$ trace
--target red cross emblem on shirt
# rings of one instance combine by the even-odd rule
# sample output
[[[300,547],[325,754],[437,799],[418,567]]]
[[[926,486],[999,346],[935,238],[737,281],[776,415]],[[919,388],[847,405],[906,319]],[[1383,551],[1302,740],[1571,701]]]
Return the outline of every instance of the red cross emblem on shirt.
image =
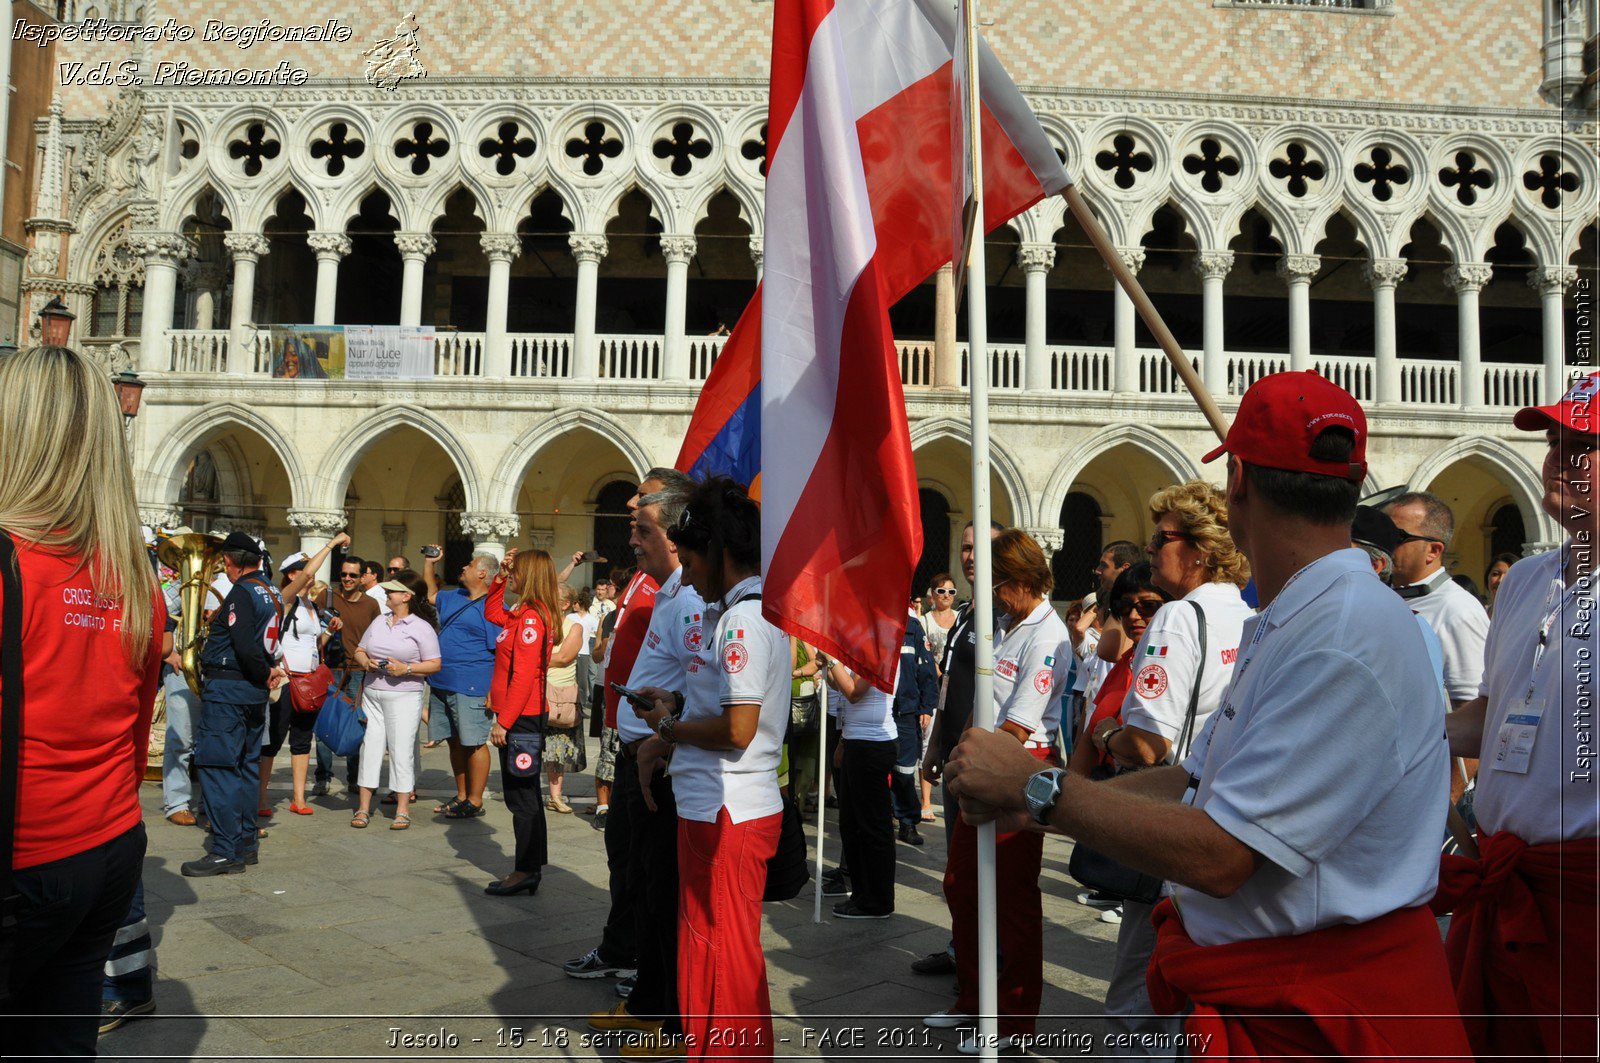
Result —
[[[1169,684],[1167,675],[1164,668],[1157,664],[1149,664],[1139,671],[1135,683],[1135,690],[1142,698],[1149,699],[1157,698],[1167,690]]]

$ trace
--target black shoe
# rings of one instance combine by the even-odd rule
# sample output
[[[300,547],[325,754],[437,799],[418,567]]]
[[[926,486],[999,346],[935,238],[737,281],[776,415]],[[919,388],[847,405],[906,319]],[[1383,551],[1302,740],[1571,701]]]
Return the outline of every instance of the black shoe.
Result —
[[[910,964],[912,972],[923,975],[945,975],[954,974],[956,970],[955,958],[946,950],[941,950],[914,961]]]
[[[610,964],[603,959],[598,945],[580,958],[567,961],[563,964],[563,970],[570,977],[581,979],[591,979],[628,976],[636,973],[634,968]]]
[[[155,1010],[155,1001],[151,998],[141,1001],[101,1000],[98,1033],[102,1035],[111,1032],[132,1019],[141,1015],[152,1014]]]
[[[243,873],[246,868],[244,860],[232,860],[218,855],[208,854],[204,857],[182,864],[181,874],[186,877],[209,877],[228,874]]]
[[[637,983],[637,971],[632,974],[618,979],[615,986],[615,990],[619,998],[626,1000],[630,997]]]
[[[851,901],[834,906],[832,910],[834,916],[843,919],[865,920],[870,919],[886,919],[893,915],[892,911],[879,913],[870,912]]]
[[[593,818],[591,825],[597,831],[603,832],[608,818],[608,810],[596,812]]]
[[[248,866],[255,866],[259,864],[259,850],[252,850],[244,855],[241,859],[244,864]]]
[[[838,897],[849,896],[852,891],[848,877],[840,875],[829,876],[825,874],[822,880],[822,896],[827,897]]]
[[[920,835],[915,824],[907,822],[899,825],[898,840],[916,847],[924,846],[924,840]]]
[[[536,873],[528,875],[509,887],[503,886],[499,880],[491,883],[483,889],[485,894],[493,896],[509,896],[524,892],[533,896],[537,891],[541,882],[541,874]]]

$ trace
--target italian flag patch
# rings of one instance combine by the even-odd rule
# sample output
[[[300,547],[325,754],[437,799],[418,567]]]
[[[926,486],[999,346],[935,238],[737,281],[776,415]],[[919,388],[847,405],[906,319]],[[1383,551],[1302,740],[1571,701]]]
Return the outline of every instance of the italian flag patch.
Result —
[[[732,640],[740,640],[745,637],[745,633],[743,629],[734,630],[730,629],[725,634],[725,639]]]
[[[1155,657],[1162,657],[1166,656],[1168,647],[1164,645],[1159,646],[1151,645],[1146,648],[1146,656]]]

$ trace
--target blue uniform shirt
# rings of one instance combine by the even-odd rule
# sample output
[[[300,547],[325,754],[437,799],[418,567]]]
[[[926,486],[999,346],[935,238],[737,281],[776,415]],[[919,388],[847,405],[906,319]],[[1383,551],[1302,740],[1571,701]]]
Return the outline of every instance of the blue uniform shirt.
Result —
[[[439,691],[481,697],[489,692],[493,676],[496,647],[502,628],[486,619],[484,606],[485,598],[471,599],[466,590],[458,588],[437,593],[435,603],[439,618],[439,638],[442,666],[429,683],[432,688]]]
[[[260,569],[243,575],[213,615],[200,657],[204,682],[203,696],[208,700],[238,704],[259,704],[268,701],[267,680],[278,658],[281,624],[279,596]]]

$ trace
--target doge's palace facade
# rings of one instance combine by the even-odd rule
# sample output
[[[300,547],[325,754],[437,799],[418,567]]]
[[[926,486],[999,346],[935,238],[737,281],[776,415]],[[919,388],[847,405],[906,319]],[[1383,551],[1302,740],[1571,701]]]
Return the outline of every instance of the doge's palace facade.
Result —
[[[309,17],[289,3],[76,2],[43,4],[38,23],[65,28],[112,16],[158,40],[60,39],[51,45],[60,78],[39,135],[24,299],[32,309],[59,293],[78,314],[74,342],[149,382],[134,433],[141,502],[151,522],[258,530],[280,554],[317,545],[347,523],[366,557],[443,541],[457,554],[521,541],[564,552],[598,543],[621,551],[619,508],[645,469],[673,461],[701,384],[760,275],[769,1],[514,3],[494,7],[352,1]],[[983,31],[1225,410],[1264,372],[1314,367],[1354,392],[1370,412],[1372,489],[1401,485],[1438,490],[1458,511],[1457,569],[1477,578],[1493,552],[1549,544],[1558,531],[1538,510],[1540,444],[1509,429],[1512,408],[1553,397],[1592,362],[1599,160],[1582,50],[1598,22],[1592,0],[1487,5],[1434,0],[1266,3],[1237,0],[991,1]],[[1144,498],[1162,484],[1199,475],[1210,432],[1060,201],[1041,203],[988,238],[996,513],[1056,550],[1063,591],[1080,592],[1101,542],[1150,534]],[[968,512],[964,328],[943,274],[908,296],[893,313],[923,494],[929,572],[954,561],[950,542]],[[283,324],[425,324],[436,329],[435,377],[400,383],[272,380],[264,327]],[[363,55],[411,12],[422,74],[383,88],[366,79]]]

